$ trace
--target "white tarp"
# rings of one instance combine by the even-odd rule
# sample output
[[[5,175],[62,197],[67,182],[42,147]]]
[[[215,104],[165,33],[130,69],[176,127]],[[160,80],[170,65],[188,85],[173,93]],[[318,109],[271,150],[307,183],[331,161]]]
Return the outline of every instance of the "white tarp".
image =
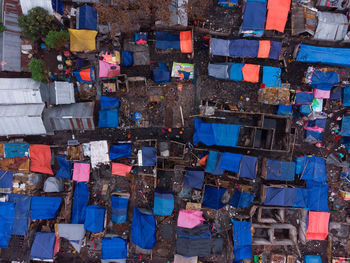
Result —
[[[52,1],[53,0],[20,0],[21,7],[22,9],[22,13],[25,15],[27,15],[29,10],[30,10],[35,7],[41,7],[47,10],[51,15],[53,14]]]
[[[108,149],[108,144],[106,140],[102,140],[104,141],[94,141],[90,142],[91,152],[91,156],[90,156],[92,168],[96,168],[98,164],[108,164],[110,160],[109,158]]]

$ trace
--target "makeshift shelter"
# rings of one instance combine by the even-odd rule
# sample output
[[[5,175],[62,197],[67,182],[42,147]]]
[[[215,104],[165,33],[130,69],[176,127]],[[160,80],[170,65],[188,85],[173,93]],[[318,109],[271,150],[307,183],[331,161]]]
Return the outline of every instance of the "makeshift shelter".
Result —
[[[211,64],[211,62],[208,66],[208,74],[209,76],[217,79],[237,81],[243,81],[255,83],[259,82],[259,78],[260,66],[258,65],[249,64],[233,63],[221,63]]]
[[[205,185],[204,190],[204,194],[202,202],[202,206],[214,209],[219,209],[225,206],[224,202],[223,204],[221,200],[221,199],[226,190],[225,188],[218,188],[213,186]]]
[[[86,209],[88,205],[89,197],[89,192],[88,185],[85,183],[76,183],[73,198],[72,214],[72,218],[71,223],[74,224],[84,224],[86,216]]]
[[[82,246],[83,241],[86,232],[83,224],[57,224],[57,230],[59,238],[63,238],[67,239],[74,248],[79,253]]]
[[[305,263],[322,263],[322,258],[320,256],[316,255],[304,255],[304,259]]]
[[[185,79],[193,79],[194,77],[194,64],[182,63],[177,62],[173,62],[171,77]]]
[[[174,195],[171,191],[164,189],[160,188],[156,188],[154,194],[154,203],[153,214],[155,215],[164,216],[168,216],[172,215],[174,208]]]
[[[184,181],[184,185],[187,186],[198,189],[202,189],[204,181],[204,171],[193,168],[187,168],[186,171],[186,173]]]
[[[73,168],[73,180],[77,182],[89,182],[90,172],[90,163],[79,163],[75,162]]]
[[[14,203],[15,207],[14,223],[13,226],[12,235],[18,235],[22,236],[26,235],[28,230],[29,216],[30,211],[31,197],[29,196],[17,194],[8,194],[9,202],[10,202]]]
[[[102,207],[93,205],[89,206],[87,206],[86,211],[86,215],[84,224],[84,228],[89,231],[93,233],[99,233],[104,231],[104,226],[106,209]]]
[[[82,69],[77,71],[74,71],[73,73],[77,81],[83,83],[93,83],[94,81],[94,71],[93,67],[89,67],[91,68]]]
[[[48,89],[42,88],[41,87],[41,91],[44,96],[48,96],[48,100],[44,100],[47,101],[52,105],[69,104],[75,103],[74,88],[74,87],[73,83],[64,81],[55,81],[55,82],[48,84],[50,85],[44,86]]]
[[[58,177],[68,179],[70,180],[72,177],[73,164],[71,161],[67,161],[65,156],[56,156],[57,162],[58,160],[59,168],[59,169],[55,176]]]
[[[209,154],[207,159],[205,171],[214,175],[221,175],[225,172],[223,171],[225,170],[221,169],[221,165],[223,154],[223,153],[211,151],[209,151]],[[204,177],[203,180],[204,182]]]
[[[131,156],[131,143],[118,143],[116,144],[111,144],[109,151],[110,158],[111,160],[121,158],[130,158]]]
[[[119,99],[105,96],[101,96],[101,110],[99,110],[99,120],[98,127],[103,128],[116,128],[118,127],[119,117]]]
[[[57,214],[58,216],[60,206],[62,201],[62,197],[55,197],[37,196],[33,196],[31,199],[31,212],[30,216],[31,220],[47,219],[51,219],[56,218]]]
[[[309,240],[325,240],[328,235],[328,226],[329,222],[330,214],[329,212],[319,212],[309,211],[308,218],[308,225],[306,233],[306,239]]]
[[[279,87],[282,85],[281,78],[281,69],[276,67],[264,66],[263,69],[263,77],[262,82],[265,86],[266,87]]]
[[[252,236],[251,229],[252,225],[251,222],[239,221],[232,221],[233,225],[233,250],[235,257],[235,261],[239,262],[240,260],[252,258]]]
[[[157,158],[156,149],[153,147],[142,147],[141,152],[142,150],[142,165],[140,166],[155,166],[157,163]]]
[[[209,257],[211,254],[211,246],[212,242],[211,235],[209,229],[209,224],[203,224],[192,228],[187,228],[177,227],[176,231],[177,235],[176,244],[176,253],[188,257],[196,256],[203,257]]]
[[[77,29],[82,29],[97,30],[97,11],[92,7],[86,4],[82,6],[81,5],[78,9],[77,16]]]
[[[342,122],[341,132],[342,136],[350,136],[350,116],[344,116]]]
[[[265,26],[266,14],[266,0],[246,0],[245,5],[243,11],[243,22],[240,28],[240,32],[244,37],[249,36],[261,37],[263,35]]]
[[[127,67],[132,66],[134,64],[133,59],[133,52],[125,50],[123,50],[122,53],[122,66]]]
[[[311,104],[313,100],[313,93],[311,92],[307,92],[297,91],[296,94],[295,104],[300,105],[307,104]]]
[[[138,208],[134,207],[134,213],[132,222],[131,227],[131,239],[133,243],[143,249],[153,249],[154,246],[156,241],[156,235],[155,237],[156,229],[156,223],[153,215],[149,214],[142,213]]]
[[[31,248],[30,257],[31,260],[53,260],[54,254],[54,250],[56,238],[55,233],[45,232],[36,232],[35,234],[33,243]]]
[[[0,171],[0,193],[11,193],[12,189],[12,185],[13,173],[10,171]]]
[[[150,53],[149,46],[147,45],[142,45],[134,43],[133,39],[129,39],[125,38],[124,41],[123,46],[124,50],[122,52],[122,65],[125,66],[129,66],[136,65],[134,66],[141,65],[149,65],[151,60],[150,57]],[[124,52],[124,51],[128,51],[129,52]],[[128,61],[125,60],[127,59]]]
[[[189,228],[191,229],[199,225],[203,224],[204,221],[205,223],[205,219],[203,217],[203,211],[199,210],[185,210],[183,209],[179,211],[177,222],[177,226],[180,227],[185,228]]]
[[[242,154],[238,154],[225,152],[223,154],[220,166],[221,169],[227,170],[232,172],[237,173],[239,172],[240,165],[242,157]]]
[[[307,195],[307,208],[312,211],[322,211],[327,212],[329,211],[328,204],[328,191],[329,187],[328,184],[323,184],[316,182],[311,181],[307,181],[306,183]]]
[[[280,42],[265,40],[247,40],[245,39],[227,40],[215,38],[211,38],[210,43],[210,55],[220,56],[241,57],[263,58],[270,59],[279,59],[280,53],[281,53],[282,43]]]
[[[116,77],[120,75],[120,66],[117,64],[112,63],[108,63],[102,60],[99,60],[99,78],[112,78]]]
[[[296,188],[278,187],[266,187],[266,192],[265,196],[264,205],[275,206],[290,206],[290,207],[294,205],[296,200]]]
[[[192,32],[190,31],[182,31],[178,33],[162,32],[156,32],[156,49],[164,50],[168,49],[172,49],[179,50],[183,53],[193,53]]]
[[[29,149],[30,159],[31,160],[30,165],[30,169],[32,172],[36,172],[40,173],[49,174],[53,175],[53,172],[51,168],[51,151],[50,146],[46,145],[40,145],[32,144]]]
[[[233,196],[229,204],[234,207],[237,208],[246,208],[250,206],[254,199],[254,194],[243,192],[240,191],[236,189],[235,188]]]
[[[311,63],[319,63],[332,65],[339,66],[350,67],[350,62],[347,58],[349,57],[350,53],[350,49],[344,48],[321,47],[317,46],[313,46],[301,44],[297,48],[297,53],[296,60],[300,62]]]
[[[320,157],[313,156],[309,157],[310,156],[306,156],[302,157],[297,158],[302,171],[301,175],[302,175],[301,179],[305,180],[318,182],[322,183],[326,182],[327,174],[326,163],[324,159]],[[298,169],[299,171],[297,172],[300,172],[300,168]]]
[[[296,166],[295,162],[282,161],[276,160],[272,160],[268,159],[267,161],[266,159],[266,170],[264,170],[262,176],[267,180],[291,181],[294,181],[295,170],[295,166]]]
[[[64,190],[64,182],[62,178],[52,177],[48,177],[45,181],[43,189],[44,192],[51,192],[49,193],[58,192],[63,192]]]
[[[310,86],[316,89],[318,89],[326,91],[330,91],[333,87],[335,85],[339,82],[339,76],[336,71],[332,71],[326,70],[328,71],[322,70],[318,70],[314,69],[311,74]]]
[[[70,51],[75,52],[93,51],[96,50],[96,46],[95,39],[98,32],[94,30],[87,30],[83,29],[79,30],[75,29],[70,29],[69,27],[68,32],[69,30],[70,40]]]
[[[170,82],[170,72],[168,68],[165,63],[161,62],[158,62],[158,68],[153,69],[153,78],[154,82],[159,83],[166,82]]]
[[[117,237],[106,237],[102,239],[101,244],[101,258],[104,260],[108,260],[113,261],[119,259],[125,259],[128,257],[127,252],[127,241],[124,239]]]
[[[255,179],[257,167],[257,164],[258,158],[253,156],[249,156],[243,155],[241,161],[239,172],[239,177],[242,178]]]
[[[131,172],[132,168],[132,166],[127,165],[120,163],[112,163],[112,174],[115,175],[121,176],[125,176],[129,173]]]
[[[112,210],[112,220],[113,222],[118,224],[127,222],[127,212],[130,194],[117,194],[111,196]]]
[[[195,117],[195,131],[193,137],[193,142],[195,145],[200,142],[208,146],[216,145],[221,146],[236,147],[237,145],[239,135],[241,126],[239,125],[228,124],[214,123],[208,123],[201,120]]]
[[[330,12],[317,12],[317,26],[316,31],[313,37],[315,39],[322,40],[335,41],[339,41],[344,39],[347,33],[348,29],[348,19],[346,15],[340,13]]]
[[[290,9],[291,1],[292,0],[268,0],[267,11],[268,9],[266,21],[265,30],[274,30],[278,31],[282,33],[284,32],[285,26],[288,19],[288,14]]]
[[[0,202],[0,248],[7,248],[10,241],[14,222],[15,214],[15,207],[14,203],[10,202]]]
[[[348,87],[344,87],[343,96],[343,106],[345,107],[349,107],[350,105],[350,86],[346,86]]]
[[[5,158],[24,157],[28,157],[29,155],[29,144],[27,143],[5,143],[3,144],[4,148],[4,156]]]
[[[91,141],[90,144],[91,153],[90,154],[90,159],[91,165],[93,169],[95,168],[100,164],[109,164],[110,161],[108,151],[108,145],[107,140],[101,140],[99,141]]]

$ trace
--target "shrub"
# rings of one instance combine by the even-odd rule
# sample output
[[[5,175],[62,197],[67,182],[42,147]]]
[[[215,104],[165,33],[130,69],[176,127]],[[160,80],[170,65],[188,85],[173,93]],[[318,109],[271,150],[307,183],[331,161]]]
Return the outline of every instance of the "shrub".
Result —
[[[22,30],[22,33],[33,41],[37,41],[41,38],[47,35],[50,30],[54,30],[58,27],[53,23],[53,16],[49,15],[48,11],[40,7],[35,7],[29,11],[27,15],[18,17],[18,21],[19,25]]]
[[[60,32],[54,31],[49,31],[45,39],[45,43],[48,47],[57,49],[62,47],[66,41],[67,42],[69,39],[69,33],[66,31],[58,31]]]
[[[6,27],[2,24],[4,23],[0,23],[0,33],[4,32],[5,30],[6,32]]]
[[[32,77],[35,81],[42,82],[47,82],[48,80],[48,73],[46,69],[45,70],[44,62],[42,59],[32,58],[29,64],[29,69],[31,73]]]

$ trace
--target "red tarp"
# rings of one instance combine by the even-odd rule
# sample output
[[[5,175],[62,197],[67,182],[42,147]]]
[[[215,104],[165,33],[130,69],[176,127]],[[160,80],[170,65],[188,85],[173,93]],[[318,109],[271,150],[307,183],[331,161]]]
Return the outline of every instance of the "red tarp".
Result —
[[[30,163],[30,170],[34,172],[36,172],[53,175],[53,172],[51,168],[51,151],[50,146],[46,145],[30,145],[29,152],[31,162]]]
[[[192,32],[190,31],[183,31],[181,32],[180,33],[180,48],[182,53],[191,53],[193,52],[192,37]]]
[[[311,211],[309,212],[308,221],[308,226],[306,234],[306,239],[309,240],[325,240],[328,234],[328,228],[330,213],[328,212],[317,212]]]
[[[242,69],[243,79],[245,81],[255,83],[259,82],[259,74],[260,66],[258,65],[249,64],[245,64]]]
[[[291,0],[269,0],[267,9],[268,9],[265,29],[268,30],[275,30],[283,33],[285,28],[286,23],[288,18],[288,14],[290,9]]]
[[[116,163],[112,163],[112,173],[113,175],[126,176],[127,173],[131,173],[130,172],[132,168],[132,166],[124,165],[126,164]]]
[[[259,43],[258,58],[268,58],[270,53],[271,46],[271,42],[268,40],[260,40]]]

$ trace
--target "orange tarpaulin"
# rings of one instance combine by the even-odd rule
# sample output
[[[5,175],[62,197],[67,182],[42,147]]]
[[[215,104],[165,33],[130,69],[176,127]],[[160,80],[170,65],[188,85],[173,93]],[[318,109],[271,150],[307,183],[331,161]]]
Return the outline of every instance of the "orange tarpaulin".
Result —
[[[317,212],[311,211],[309,212],[308,221],[308,226],[306,234],[306,239],[309,240],[325,240],[328,234],[328,228],[330,213],[328,212]]]
[[[132,168],[132,166],[124,165],[126,164],[116,163],[112,163],[112,173],[113,175],[126,176],[127,173],[131,173],[130,172]]]
[[[291,0],[269,0],[267,9],[268,9],[265,29],[268,30],[275,30],[283,33],[285,28],[286,23],[288,18],[288,14],[290,9]]]
[[[53,175],[53,172],[51,168],[51,151],[50,146],[46,145],[30,145],[29,151],[30,161],[30,170],[34,172],[36,172]]]
[[[210,155],[207,155],[205,156],[199,160],[199,164],[203,166],[205,166],[207,162],[208,156]]]
[[[249,64],[245,64],[242,69],[243,79],[243,80],[248,82],[257,83],[259,80],[259,74],[260,66],[258,65]]]
[[[82,69],[80,72],[80,76],[82,80],[87,81],[92,81],[91,74],[91,68],[86,68],[88,69]]]
[[[192,32],[190,31],[183,31],[181,32],[180,33],[180,48],[182,53],[191,53],[193,52],[192,37]]]
[[[258,58],[268,58],[269,56],[270,51],[271,47],[271,42],[268,40],[260,40],[259,43]]]

